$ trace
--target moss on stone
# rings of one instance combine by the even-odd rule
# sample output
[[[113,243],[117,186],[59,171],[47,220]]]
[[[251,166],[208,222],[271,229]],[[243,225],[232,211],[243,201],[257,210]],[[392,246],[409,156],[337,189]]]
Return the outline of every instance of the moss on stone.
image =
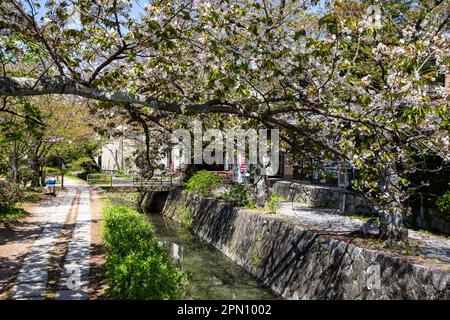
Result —
[[[257,268],[261,261],[259,254],[261,249],[262,243],[262,238],[260,234],[255,234],[252,250],[251,257],[251,266],[254,270],[255,269]]]
[[[191,227],[192,225],[193,217],[193,213],[188,207],[184,205],[185,206],[180,206],[176,211],[176,215],[179,221],[183,226],[187,227]]]

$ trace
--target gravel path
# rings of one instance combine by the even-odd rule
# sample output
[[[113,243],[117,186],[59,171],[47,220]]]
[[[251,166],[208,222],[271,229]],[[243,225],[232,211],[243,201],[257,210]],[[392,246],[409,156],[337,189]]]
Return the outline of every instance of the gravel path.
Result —
[[[48,198],[40,202],[39,206],[31,205],[27,205],[26,210],[31,214],[23,219],[10,222],[6,225],[0,226],[0,300],[8,299],[10,292],[14,285],[15,280],[22,266],[22,262],[27,255],[38,238],[47,225],[49,208],[53,206],[54,198]]]
[[[309,207],[305,204],[290,202],[284,202],[280,204],[277,213],[290,218],[302,225],[309,227],[339,234],[351,234],[356,232],[375,235],[378,234],[378,225],[372,222],[366,222],[355,218],[351,218],[337,213],[335,209],[317,208]],[[450,239],[443,237],[434,235],[430,235],[415,231],[409,229],[409,237],[414,243],[418,245],[419,254],[426,258],[433,259],[437,259],[446,264],[450,264]]]
[[[30,247],[24,259],[9,298],[14,299],[45,299],[48,293],[49,269],[51,259],[55,258],[52,253],[58,242],[63,228],[69,219],[70,215],[76,213],[76,221],[71,238],[67,246],[67,252],[62,263],[63,267],[59,281],[59,287],[55,297],[60,300],[73,299],[88,299],[89,275],[90,262],[92,213],[90,201],[90,193],[89,188],[67,178],[65,185],[68,192],[61,192],[54,200],[44,204],[38,204],[35,209],[35,213],[41,216],[43,228],[37,239]],[[75,201],[78,193],[80,195],[79,202]],[[55,257],[59,260],[64,257]]]
[[[46,211],[47,216],[47,224],[42,232],[23,261],[22,267],[16,280],[16,284],[12,290],[11,299],[45,299],[46,285],[48,277],[48,271],[50,260],[50,256],[52,249],[55,245],[59,237],[59,233],[65,223],[66,217],[70,210],[72,201],[75,195],[75,189],[71,189],[68,193],[56,199],[52,206],[40,208]]]
[[[60,283],[61,290],[56,293],[56,299],[60,300],[85,299],[89,299],[88,288],[89,283],[88,281],[90,265],[91,226],[92,218],[92,214],[89,195],[89,188],[82,188],[76,223],[72,239],[68,246],[68,251],[64,261],[64,268],[61,276]]]

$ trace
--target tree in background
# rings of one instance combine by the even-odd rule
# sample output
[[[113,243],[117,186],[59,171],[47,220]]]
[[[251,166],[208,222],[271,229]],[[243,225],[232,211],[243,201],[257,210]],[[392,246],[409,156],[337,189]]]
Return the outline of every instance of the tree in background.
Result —
[[[62,98],[51,98],[46,96],[25,99],[5,100],[5,105],[0,111],[0,116],[2,120],[0,124],[0,146],[7,156],[2,159],[4,163],[3,167],[12,169],[2,172],[14,183],[22,183],[23,185],[40,186],[45,182],[45,169],[49,160],[55,162],[55,158],[58,158],[57,166],[62,169],[72,162],[84,163],[92,162],[93,154],[97,148],[96,139],[90,126],[90,115],[86,106],[79,101]]]
[[[23,166],[23,162],[28,159],[32,151],[30,142],[38,140],[42,138],[41,128],[43,124],[40,118],[40,112],[36,107],[25,99],[21,98],[17,99],[13,99],[3,98],[3,106],[0,110],[0,146],[3,156],[0,160],[2,163],[2,175],[7,176],[10,181],[15,184],[21,183],[25,185],[36,180],[37,176],[28,168]]]

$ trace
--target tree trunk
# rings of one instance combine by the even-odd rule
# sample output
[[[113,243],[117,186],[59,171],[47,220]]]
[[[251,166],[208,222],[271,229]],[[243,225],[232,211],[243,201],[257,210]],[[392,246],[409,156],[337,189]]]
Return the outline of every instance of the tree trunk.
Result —
[[[400,195],[400,187],[399,178],[395,164],[387,165],[380,180],[380,185],[383,197],[379,197],[387,202],[381,205],[383,209],[379,210],[380,216],[379,239],[383,241],[386,241],[389,246],[395,246],[408,244],[408,230],[405,225],[404,220],[408,211],[404,204]]]
[[[65,164],[65,162],[63,158],[61,158],[61,187],[64,188],[64,174],[66,169]]]
[[[39,184],[39,186],[43,186],[45,183],[45,179],[44,170],[42,166],[40,165],[38,165]]]
[[[19,167],[18,160],[19,162],[18,155],[15,149],[14,150],[12,154],[12,162],[11,160],[12,166],[12,182],[14,183],[18,183],[19,181]]]
[[[40,175],[39,164],[36,159],[32,159],[31,162],[30,168],[34,171],[34,175],[31,182],[31,186],[33,187],[37,187],[41,186],[40,181]]]
[[[44,184],[47,176],[46,173],[46,162],[43,166],[42,164],[41,171],[41,178],[42,184]]]
[[[408,230],[404,223],[404,215],[399,212],[388,212],[384,211],[380,213],[380,220],[379,235],[379,239],[387,242],[390,247],[394,246],[403,245],[408,243]]]
[[[254,198],[255,196],[255,205],[258,207],[264,207],[266,204],[268,200],[269,196],[269,186],[267,176],[263,171],[263,168],[261,164],[256,164],[254,180],[256,182],[255,187]]]

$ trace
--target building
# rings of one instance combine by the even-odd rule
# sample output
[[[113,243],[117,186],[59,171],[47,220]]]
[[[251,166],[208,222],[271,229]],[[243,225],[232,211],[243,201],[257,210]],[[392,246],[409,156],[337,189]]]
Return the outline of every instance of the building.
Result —
[[[124,137],[119,137],[112,140],[103,146],[102,145],[101,155],[97,159],[97,163],[103,172],[132,172],[137,170],[134,158],[135,145],[135,141]]]
[[[97,157],[96,162],[104,173],[135,173],[139,171],[138,162],[139,150],[144,150],[145,146],[143,135],[131,137],[129,136],[123,136],[116,138],[111,138],[107,143],[102,146],[101,154]],[[164,154],[161,158],[156,161],[160,166],[170,172],[184,170],[186,166],[178,148],[174,147],[168,152]]]

